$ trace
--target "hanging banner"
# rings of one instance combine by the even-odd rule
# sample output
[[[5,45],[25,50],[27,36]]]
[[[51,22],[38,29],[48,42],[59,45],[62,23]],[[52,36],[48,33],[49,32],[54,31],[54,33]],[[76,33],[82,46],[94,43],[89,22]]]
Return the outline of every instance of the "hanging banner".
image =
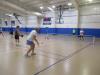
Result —
[[[14,26],[15,26],[15,21],[11,21],[11,25]]]
[[[0,25],[2,25],[2,19],[0,19]]]
[[[8,22],[6,21],[4,21],[5,25],[8,26]]]
[[[45,17],[43,20],[43,25],[51,25],[51,17]]]

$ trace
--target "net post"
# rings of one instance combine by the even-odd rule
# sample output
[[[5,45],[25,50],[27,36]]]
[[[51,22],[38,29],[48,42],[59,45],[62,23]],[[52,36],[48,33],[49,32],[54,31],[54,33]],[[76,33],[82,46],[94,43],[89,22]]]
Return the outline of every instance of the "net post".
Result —
[[[93,36],[93,44],[95,44],[95,40],[96,40],[95,36]]]

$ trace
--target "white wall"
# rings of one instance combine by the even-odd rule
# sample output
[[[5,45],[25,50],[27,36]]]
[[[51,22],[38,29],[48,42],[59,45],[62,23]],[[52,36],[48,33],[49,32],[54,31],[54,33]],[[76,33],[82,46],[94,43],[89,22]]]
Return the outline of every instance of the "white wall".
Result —
[[[19,17],[19,21],[20,20],[22,24],[21,24],[16,20],[14,16],[11,17],[7,16],[3,16],[2,18],[1,16],[2,22],[2,27],[11,27],[11,22],[11,21],[15,21],[15,25],[12,26],[13,27],[17,27],[15,26],[20,25],[22,28],[24,26],[25,22],[23,18],[24,17]],[[7,21],[7,25],[6,26],[5,21]]]
[[[55,28],[55,27],[58,28],[77,28],[77,26],[78,16],[76,15],[78,15],[77,10],[68,10],[63,12],[63,16],[64,24],[57,24],[55,23],[57,14],[56,12],[49,12],[51,11],[47,12],[46,13],[46,17],[51,17],[52,23],[51,25],[42,25],[41,23],[41,27],[44,28],[44,27]]]
[[[28,15],[28,23],[27,27],[33,27],[31,28],[36,27],[37,27],[37,17],[35,16],[30,15],[29,17]]]
[[[37,27],[37,16],[30,15],[27,17],[27,23],[26,23],[26,17],[21,16],[21,17],[18,17],[19,20],[20,20],[21,24],[18,21],[17,19],[16,20],[14,16],[13,17],[9,17],[9,16],[4,16],[0,18],[2,19],[2,27],[11,27],[11,22],[13,20],[15,21],[15,26],[12,27],[16,27],[18,24],[19,26],[24,28],[24,27],[29,27],[29,28]],[[8,22],[8,25],[6,26],[5,21],[7,21]],[[27,24],[27,25],[26,25]]]
[[[31,28],[39,26],[39,24],[40,24],[40,27],[43,28],[47,27],[52,28],[77,28],[78,26],[77,27],[78,19],[78,14],[77,10],[66,10],[68,11],[64,11],[63,16],[64,24],[56,24],[55,22],[57,14],[56,12],[49,12],[51,11],[45,12],[46,17],[51,17],[52,23],[51,25],[43,25],[43,20],[40,20],[43,18],[38,18],[37,16],[29,15],[27,18],[27,24],[25,19],[26,18],[22,17],[19,18],[22,23],[23,24],[19,24],[17,20],[13,17],[11,18],[7,16],[2,17],[3,23],[2,21],[2,26],[5,27],[10,27],[11,25],[11,20],[15,20],[16,21],[16,25],[14,26],[19,25],[22,27],[27,27]],[[80,15],[81,13],[80,20],[80,27],[83,28],[100,28],[100,4],[94,4],[92,5],[81,6],[80,9]],[[8,21],[8,26],[5,26],[5,25],[4,21]],[[41,22],[39,23],[37,22]]]
[[[80,9],[81,12],[80,21],[81,28],[100,28],[100,4],[95,4],[91,5],[86,6],[88,5],[85,6],[82,6]]]
[[[2,16],[4,17],[1,17],[2,21],[2,27],[7,27],[11,27],[10,17],[6,16]],[[6,26],[5,22],[6,20],[8,25]]]
[[[64,24],[60,25],[60,24],[55,25],[59,28],[77,28],[78,15],[77,17],[78,14],[76,10],[68,10],[70,11],[65,11],[63,14]]]
[[[26,27],[30,28],[39,27],[39,24],[40,24],[40,27],[43,28],[47,27],[52,28],[77,28],[77,14],[78,16],[77,10],[68,10],[63,12],[63,16],[64,24],[57,24],[55,23],[56,19],[55,15],[56,17],[57,15],[57,13],[55,12],[51,12],[49,11],[45,12],[45,17],[51,17],[51,20],[52,24],[50,25],[43,25],[43,19],[41,18],[37,18],[39,17],[31,15],[27,16],[27,19],[24,18],[26,17],[19,17],[19,21],[20,20],[22,24],[19,24],[17,20],[13,17],[9,17],[7,16],[3,17],[3,24],[2,22],[3,27],[11,27],[11,20],[15,20],[16,22],[14,23],[16,23],[14,27],[18,25],[20,25],[22,27]],[[5,20],[8,21],[8,26],[6,26],[4,22]],[[27,24],[26,22],[27,20]],[[39,23],[37,22],[41,22]]]

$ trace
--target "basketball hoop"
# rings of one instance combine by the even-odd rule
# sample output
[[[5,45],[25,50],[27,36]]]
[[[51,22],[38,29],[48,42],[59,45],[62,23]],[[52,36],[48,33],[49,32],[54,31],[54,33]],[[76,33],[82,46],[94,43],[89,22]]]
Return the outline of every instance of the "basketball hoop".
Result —
[[[58,24],[63,24],[64,22],[63,18],[64,6],[63,5],[59,5],[56,9],[56,10],[55,14],[56,12],[55,17],[55,21],[56,19],[55,23]]]

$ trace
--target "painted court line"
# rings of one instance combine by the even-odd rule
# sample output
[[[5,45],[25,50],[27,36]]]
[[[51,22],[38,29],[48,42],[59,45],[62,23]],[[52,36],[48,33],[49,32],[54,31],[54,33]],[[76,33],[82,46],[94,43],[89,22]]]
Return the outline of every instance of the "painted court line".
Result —
[[[64,57],[66,56],[53,52],[55,53],[51,52],[48,51],[47,53],[47,51],[39,50],[38,50],[40,52],[53,55]]]
[[[91,45],[91,43],[89,43],[89,44],[79,49],[67,56],[62,59],[59,60],[53,64],[52,64],[49,66],[38,72],[33,75],[37,75],[46,70],[52,67],[57,64],[70,58],[80,52],[83,51],[83,50]]]
[[[36,55],[44,56],[48,58],[55,59],[56,60],[60,60],[57,58],[53,58],[55,57],[48,56],[44,54],[39,54],[39,53]]]

